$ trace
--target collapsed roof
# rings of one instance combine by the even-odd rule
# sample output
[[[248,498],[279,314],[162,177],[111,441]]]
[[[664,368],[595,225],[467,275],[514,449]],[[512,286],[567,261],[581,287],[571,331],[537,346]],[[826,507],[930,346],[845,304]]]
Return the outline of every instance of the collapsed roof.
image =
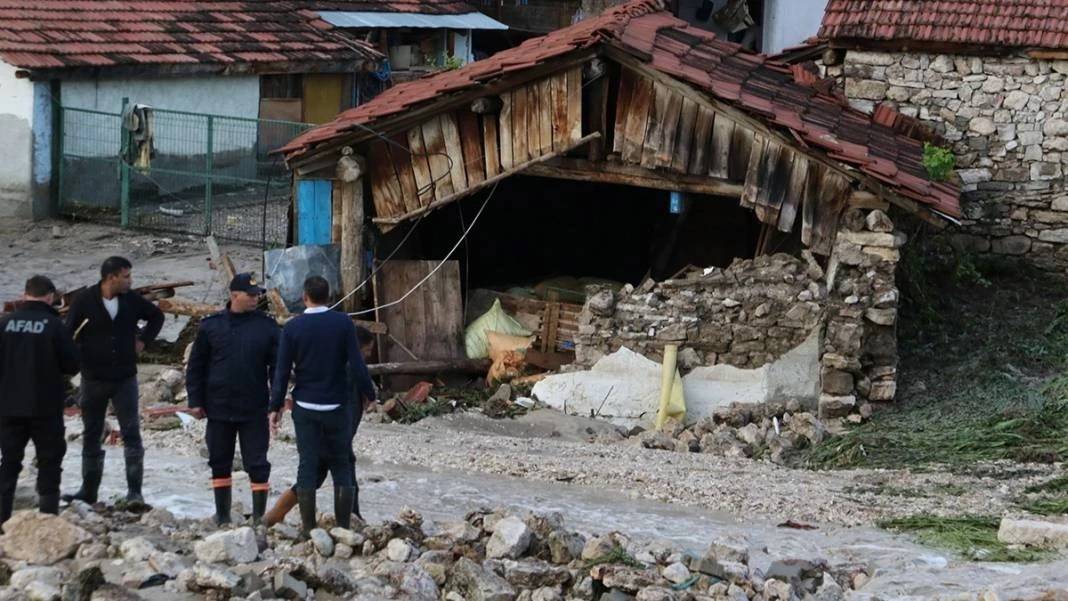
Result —
[[[832,164],[868,187],[896,199],[902,204],[952,218],[960,215],[959,188],[951,183],[930,181],[922,162],[923,141],[891,127],[884,114],[870,115],[846,106],[841,99],[816,89],[790,66],[716,38],[710,33],[691,26],[668,13],[660,0],[633,0],[585,21],[526,42],[521,45],[463,67],[393,87],[366,104],[341,113],[335,120],[306,132],[281,149],[292,166],[334,148],[371,139],[380,133],[395,134],[413,112],[450,111],[458,103],[507,78],[545,70],[580,55],[600,56],[666,78],[697,93],[712,106],[732,110],[782,136],[796,151]]]

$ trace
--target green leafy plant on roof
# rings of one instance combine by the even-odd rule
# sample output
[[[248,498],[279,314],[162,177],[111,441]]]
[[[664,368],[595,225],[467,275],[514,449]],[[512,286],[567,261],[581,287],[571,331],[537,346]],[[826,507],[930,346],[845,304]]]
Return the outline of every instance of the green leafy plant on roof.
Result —
[[[926,170],[930,179],[934,181],[945,181],[950,176],[954,169],[956,162],[956,158],[952,151],[947,147],[936,146],[929,143],[925,142],[922,160],[922,163]]]

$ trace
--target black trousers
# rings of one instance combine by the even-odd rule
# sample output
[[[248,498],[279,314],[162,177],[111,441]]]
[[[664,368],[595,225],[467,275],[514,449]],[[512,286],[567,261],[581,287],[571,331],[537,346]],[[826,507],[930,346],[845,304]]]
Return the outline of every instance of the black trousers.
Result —
[[[0,417],[0,495],[14,496],[19,475],[21,471],[27,443],[32,440],[35,447],[38,466],[37,491],[39,495],[59,495],[62,466],[62,461],[66,451],[65,428],[62,415],[47,417]]]
[[[226,479],[231,477],[236,443],[240,443],[243,465],[252,483],[264,484],[269,481],[271,467],[267,457],[269,442],[269,430],[268,417],[264,416],[242,421],[229,421],[208,419],[206,430],[206,438],[209,454],[209,463],[213,479]]]
[[[83,379],[81,390],[81,408],[84,431],[82,438],[83,444],[83,458],[89,460],[103,457],[105,453],[101,442],[109,402],[113,407],[120,426],[125,458],[128,464],[143,458],[144,451],[140,428],[140,415],[138,383],[135,376],[119,381],[100,381]]]
[[[356,433],[362,419],[362,406],[357,406],[352,409],[353,413],[352,429],[349,442],[349,457],[352,469],[353,486],[359,487],[356,476],[356,460],[353,448],[353,444]],[[321,488],[325,481],[329,473],[330,466],[324,459],[329,453],[325,443],[320,446],[320,459],[316,482],[316,488]],[[296,490],[297,486],[295,483],[292,488]]]
[[[354,476],[350,458],[352,454],[351,445],[351,418],[348,407],[342,406],[331,411],[316,411],[305,409],[296,404],[293,410],[293,417],[296,434],[299,459],[297,481],[297,489],[315,489],[321,462],[329,467],[335,486],[346,487],[354,485]]]

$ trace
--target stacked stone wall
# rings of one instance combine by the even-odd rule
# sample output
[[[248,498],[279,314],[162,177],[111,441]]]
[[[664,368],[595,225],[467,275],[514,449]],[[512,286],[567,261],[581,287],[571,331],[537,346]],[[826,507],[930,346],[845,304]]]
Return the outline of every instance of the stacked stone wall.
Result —
[[[1068,61],[1047,61],[1021,57],[991,57],[848,51],[841,65],[826,67],[828,76],[838,77],[852,105],[869,112],[879,103],[892,102],[904,114],[923,121],[945,138],[957,157],[958,174],[963,185],[963,227],[955,241],[971,251],[1009,255],[1026,255],[1044,269],[1068,269],[1068,195],[1064,181],[1068,156],[1068,97],[1063,93],[1068,74]]]
[[[665,281],[641,290],[628,286],[618,293],[603,290],[594,295],[583,309],[577,341],[577,364],[587,367],[623,346],[650,358],[660,359],[665,344],[678,344],[680,365],[685,369],[705,365],[727,364],[742,368],[754,368],[769,363],[802,343],[821,323],[825,290],[822,284],[824,271],[807,252],[806,259],[780,254],[735,261],[729,268],[694,272],[688,277]]]

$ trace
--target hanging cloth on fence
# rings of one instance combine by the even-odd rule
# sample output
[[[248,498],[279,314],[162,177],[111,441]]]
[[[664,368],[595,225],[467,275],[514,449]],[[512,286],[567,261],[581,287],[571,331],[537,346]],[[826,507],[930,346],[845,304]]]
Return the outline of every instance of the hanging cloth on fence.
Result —
[[[127,105],[124,110],[122,118],[123,128],[129,132],[130,142],[126,148],[126,154],[123,158],[127,163],[141,169],[146,169],[150,167],[151,161],[155,154],[153,140],[153,127],[154,115],[150,106],[138,104]]]

